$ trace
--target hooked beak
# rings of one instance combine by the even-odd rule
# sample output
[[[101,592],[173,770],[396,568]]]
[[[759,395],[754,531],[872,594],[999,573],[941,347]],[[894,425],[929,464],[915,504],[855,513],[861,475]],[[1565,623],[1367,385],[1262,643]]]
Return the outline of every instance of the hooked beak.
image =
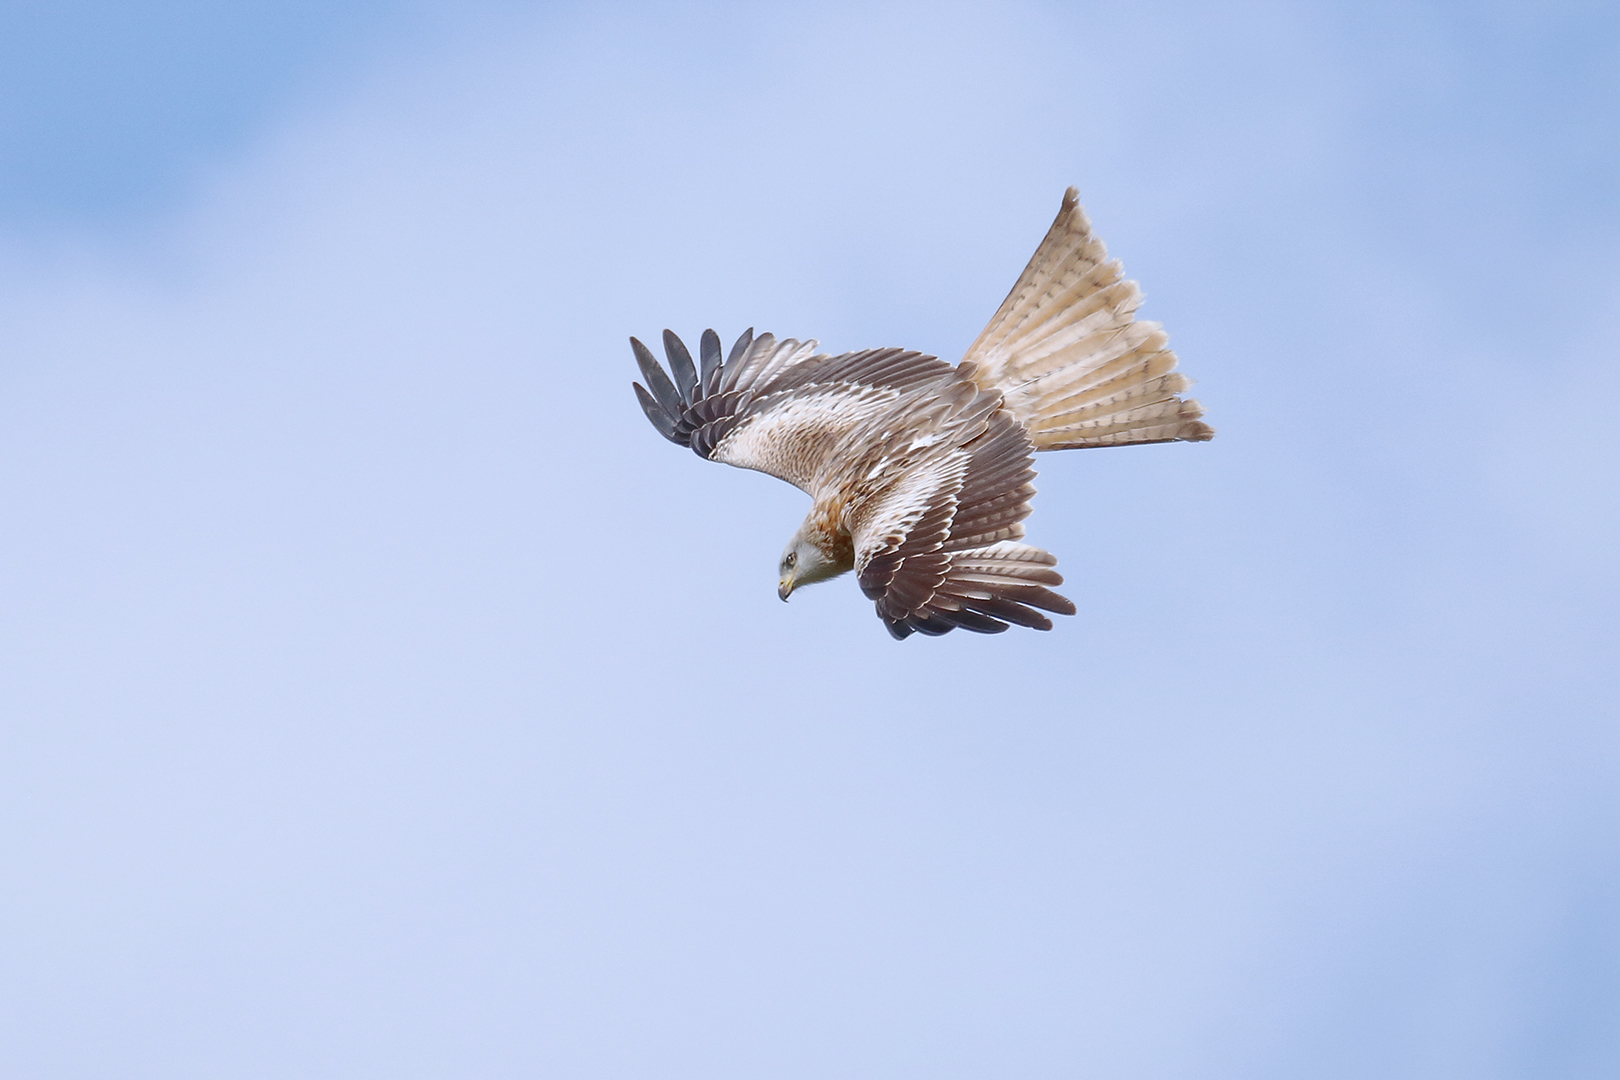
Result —
[[[794,589],[794,579],[790,576],[782,578],[779,583],[778,595],[781,600],[786,602]]]

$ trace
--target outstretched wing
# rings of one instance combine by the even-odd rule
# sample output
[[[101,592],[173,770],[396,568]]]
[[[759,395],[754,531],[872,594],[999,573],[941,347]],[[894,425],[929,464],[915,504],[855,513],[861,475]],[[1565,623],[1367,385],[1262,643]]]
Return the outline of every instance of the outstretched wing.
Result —
[[[958,627],[982,633],[1002,632],[1012,623],[1037,629],[1052,629],[1052,621],[1035,609],[1074,615],[1074,605],[1048,587],[1062,584],[1053,555],[1019,542],[1034,490],[1033,447],[1025,430],[1003,409],[995,408],[973,425],[966,442],[947,442],[893,472],[887,483],[851,510],[849,521],[855,544],[858,581],[892,636],[901,639],[915,632],[938,636]]]
[[[630,341],[647,386],[633,384],[640,403],[654,427],[673,442],[690,447],[703,458],[768,473],[810,492],[850,434],[867,429],[905,394],[933,382],[954,377],[953,367],[925,354],[895,349],[878,349],[832,356],[816,352],[817,343],[744,332],[722,363],[719,338],[713,330],[705,330],[700,343],[701,368],[678,337],[666,329],[663,339],[670,370],[667,374],[646,347],[634,337]]]

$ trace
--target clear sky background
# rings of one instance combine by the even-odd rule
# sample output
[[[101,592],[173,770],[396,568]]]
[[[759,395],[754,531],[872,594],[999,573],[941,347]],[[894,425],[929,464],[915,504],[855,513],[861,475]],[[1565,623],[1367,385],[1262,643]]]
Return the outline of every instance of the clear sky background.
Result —
[[[0,8],[0,1067],[6,1077],[1108,1078],[1607,1078],[1620,1074],[1620,522],[1613,413],[1620,394],[1620,17],[1606,4],[436,6],[68,3]],[[895,344],[958,357],[1016,278],[1071,182],[1171,337],[1219,434],[1214,443],[1044,455],[1031,539],[1057,553],[1081,613],[1051,632],[890,641],[850,580],[775,599],[775,561],[806,500],[776,480],[707,464],[659,439],[631,398],[628,334],[774,331],[840,350]]]

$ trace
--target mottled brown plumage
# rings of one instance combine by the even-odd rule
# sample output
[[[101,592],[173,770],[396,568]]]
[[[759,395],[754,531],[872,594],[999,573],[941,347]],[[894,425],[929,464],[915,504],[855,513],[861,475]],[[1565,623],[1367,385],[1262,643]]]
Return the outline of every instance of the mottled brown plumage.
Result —
[[[1196,402],[1178,396],[1187,386],[1158,326],[1132,319],[1141,294],[1106,257],[1071,188],[1052,227],[1007,299],[957,367],[911,350],[878,349],[832,356],[816,352],[816,342],[743,334],[723,362],[714,330],[703,333],[700,368],[675,334],[664,331],[668,375],[639,340],[630,340],[648,387],[633,387],[649,419],[663,435],[706,458],[775,475],[811,494],[813,507],[783,556],[780,593],[851,570],[891,634],[1003,631],[1011,624],[1050,630],[1049,613],[1074,614],[1075,606],[1050,588],[1062,584],[1053,555],[1019,542],[1034,493],[1034,451],[1176,440],[1203,441],[1213,436]]]

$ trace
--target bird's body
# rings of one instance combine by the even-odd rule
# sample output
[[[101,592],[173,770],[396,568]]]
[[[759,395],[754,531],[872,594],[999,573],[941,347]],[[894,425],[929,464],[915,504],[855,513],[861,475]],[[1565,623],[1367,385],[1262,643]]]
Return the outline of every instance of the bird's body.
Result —
[[[672,380],[639,341],[631,341],[649,388],[634,387],[647,415],[662,434],[705,458],[776,475],[810,494],[813,507],[782,556],[779,594],[852,570],[892,635],[941,634],[955,628],[998,633],[1011,623],[1050,630],[1044,611],[1072,615],[1075,606],[1050,588],[1062,583],[1051,554],[1020,542],[1033,497],[1034,451],[1177,440],[1204,441],[1212,436],[1197,403],[1178,396],[1188,385],[1156,324],[1132,321],[1141,294],[1106,255],[1070,188],[1058,217],[1013,291],[959,365],[898,348],[831,355],[817,353],[816,343],[743,334],[723,363],[714,331],[703,333],[700,368],[674,333],[664,333]]]

